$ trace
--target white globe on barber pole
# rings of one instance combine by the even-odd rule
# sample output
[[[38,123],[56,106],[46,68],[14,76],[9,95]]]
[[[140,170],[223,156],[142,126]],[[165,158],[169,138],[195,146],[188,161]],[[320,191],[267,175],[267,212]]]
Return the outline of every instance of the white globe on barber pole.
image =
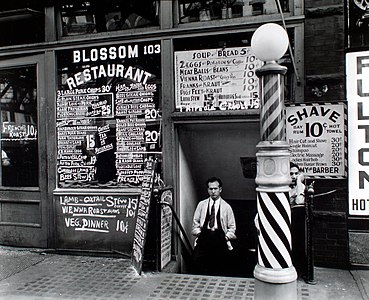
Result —
[[[268,23],[259,27],[255,32],[252,37],[251,42],[251,46],[253,50],[256,57],[263,61],[272,61],[280,59],[287,51],[289,42],[288,35],[284,28],[277,24],[273,23]]]

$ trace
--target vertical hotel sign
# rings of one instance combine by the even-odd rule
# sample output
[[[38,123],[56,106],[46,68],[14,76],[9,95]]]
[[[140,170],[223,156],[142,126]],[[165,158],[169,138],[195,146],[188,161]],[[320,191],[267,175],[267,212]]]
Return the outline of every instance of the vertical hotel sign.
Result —
[[[350,53],[346,54],[346,59],[348,111],[348,119],[349,123],[348,130],[349,154],[349,215],[369,216],[369,51]]]

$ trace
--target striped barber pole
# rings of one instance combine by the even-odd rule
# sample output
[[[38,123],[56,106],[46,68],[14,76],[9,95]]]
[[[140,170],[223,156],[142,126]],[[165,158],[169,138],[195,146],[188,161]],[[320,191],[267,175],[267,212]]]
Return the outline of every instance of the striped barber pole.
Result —
[[[289,145],[286,141],[285,110],[284,105],[284,79],[287,69],[273,62],[269,62],[256,71],[260,83],[261,97],[260,120],[260,141],[257,146],[257,175],[255,179],[257,186],[257,205],[258,247],[258,262],[254,270],[255,279],[269,283],[288,283],[296,280],[297,274],[292,262],[291,221],[291,211],[289,199],[290,169],[290,158]]]
[[[261,78],[261,84],[263,91],[261,98],[260,122],[261,126],[261,140],[266,141],[286,140],[285,125],[284,95],[284,91],[283,76],[280,74],[271,74],[265,75]]]
[[[291,253],[291,233],[290,229],[291,225],[291,213],[288,192],[258,192],[257,194],[258,224],[260,232],[259,236],[258,253],[258,262],[262,267],[275,269],[288,268],[292,266]]]

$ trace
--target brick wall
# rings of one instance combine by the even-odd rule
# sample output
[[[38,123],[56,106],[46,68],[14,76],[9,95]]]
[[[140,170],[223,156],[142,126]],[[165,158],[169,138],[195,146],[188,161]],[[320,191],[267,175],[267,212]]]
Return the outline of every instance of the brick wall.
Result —
[[[345,268],[349,267],[349,256],[347,218],[347,180],[336,180],[324,179],[315,181],[315,194],[313,202],[313,244],[314,262],[316,266],[328,267]]]
[[[345,100],[345,83],[344,68],[345,64],[344,57],[345,38],[344,33],[344,7],[343,1],[335,1],[331,0],[321,1],[305,1],[305,14],[306,18],[305,25],[305,77],[306,81],[305,90],[305,102],[330,101]],[[328,91],[319,98],[311,91],[315,88],[321,89],[324,85],[328,85]]]
[[[306,0],[305,5],[305,17],[306,15],[304,38],[305,72],[305,97],[304,102],[333,102],[345,100],[345,58],[344,53],[345,45],[344,0]],[[315,181],[315,195],[321,195],[314,198],[314,213],[313,234],[314,262],[316,266],[344,268],[349,267],[349,257],[347,219],[347,180],[339,180],[324,179]],[[318,96],[313,93],[314,88],[321,89],[326,84],[329,91]],[[336,189],[334,193],[329,192]]]

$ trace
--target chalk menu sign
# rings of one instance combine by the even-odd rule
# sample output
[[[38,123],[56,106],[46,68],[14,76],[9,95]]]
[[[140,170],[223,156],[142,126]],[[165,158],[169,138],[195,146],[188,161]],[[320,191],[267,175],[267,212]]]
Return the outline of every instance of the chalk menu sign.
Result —
[[[89,47],[81,49],[65,50],[58,52],[59,86],[56,95],[57,173],[59,188],[101,188],[140,187],[144,178],[144,161],[150,156],[161,155],[160,136],[160,121],[161,123],[159,92],[161,82],[160,75],[160,42],[147,43],[122,44],[98,47]]]
[[[291,147],[291,160],[299,165],[306,176],[312,178],[342,178],[347,176],[347,161],[346,157],[347,149],[347,142],[345,136],[345,132],[347,124],[346,109],[343,103],[330,104],[324,103],[314,103],[310,104],[295,105],[286,107],[286,127],[287,141]]]
[[[114,194],[91,193],[83,195],[73,194],[55,194],[54,198],[57,214],[56,218],[57,222],[57,248],[80,249],[95,249],[99,250],[116,249],[128,255],[131,253],[133,236],[135,231],[135,224],[138,211],[139,194],[128,195]]]
[[[259,80],[254,71],[262,66],[262,62],[255,57],[252,52],[251,47],[232,47],[232,48],[185,51],[181,51],[175,52],[175,90],[176,108],[181,112],[192,111],[236,110],[242,110],[259,108]]]
[[[142,185],[142,191],[138,203],[138,209],[135,229],[133,241],[132,252],[132,264],[138,273],[141,274],[142,270],[143,257],[144,253],[144,249],[147,231],[148,220],[150,207],[150,203],[152,195],[152,191],[154,179],[156,164],[156,160],[149,159],[145,161],[144,177]]]

